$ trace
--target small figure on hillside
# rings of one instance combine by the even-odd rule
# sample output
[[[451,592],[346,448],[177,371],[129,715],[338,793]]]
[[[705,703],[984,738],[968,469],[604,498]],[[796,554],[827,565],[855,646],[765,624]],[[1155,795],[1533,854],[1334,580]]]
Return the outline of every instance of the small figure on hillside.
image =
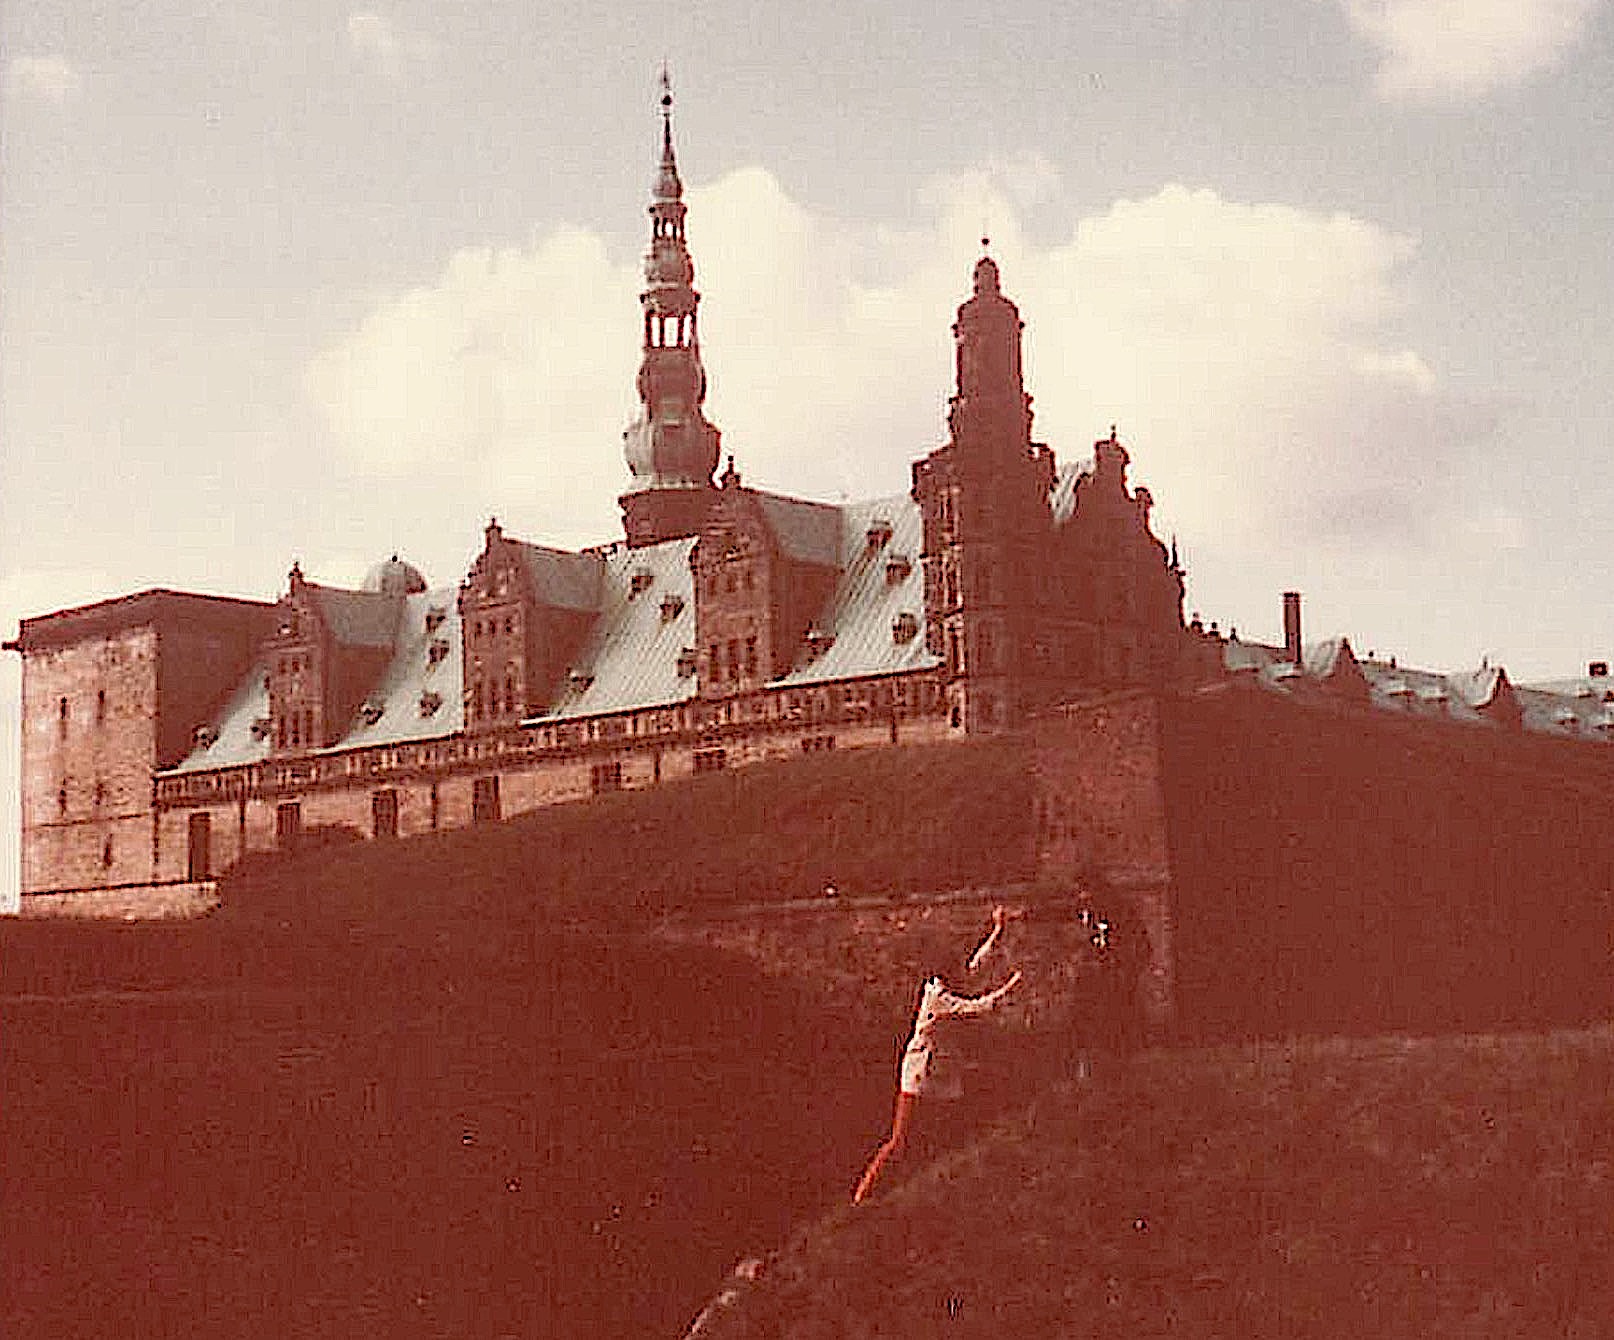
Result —
[[[994,1008],[1023,977],[1018,969],[1008,980],[992,991],[977,997],[960,996],[948,989],[938,974],[931,974],[920,987],[913,1029],[900,1062],[899,1083],[891,1132],[872,1157],[853,1194],[853,1204],[861,1203],[871,1192],[887,1163],[905,1152],[917,1101],[929,1082],[937,1041],[937,1024],[942,1020],[980,1015]],[[998,944],[1010,914],[1001,904],[993,909],[993,928],[968,959],[967,966],[973,972]]]

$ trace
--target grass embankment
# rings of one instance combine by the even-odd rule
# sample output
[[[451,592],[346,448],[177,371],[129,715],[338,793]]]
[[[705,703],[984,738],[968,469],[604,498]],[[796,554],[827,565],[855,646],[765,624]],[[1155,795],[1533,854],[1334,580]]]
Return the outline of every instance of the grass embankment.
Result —
[[[708,948],[642,943],[634,934],[659,910],[816,893],[828,877],[849,891],[945,887],[1017,876],[1026,850],[1023,780],[1012,748],[963,746],[815,758],[534,813],[485,829],[254,861],[224,884],[222,911],[193,923],[140,925],[13,923],[0,926],[0,1152],[7,1183],[0,1205],[0,1330],[7,1335],[450,1336],[675,1334],[739,1254],[763,1249],[843,1197],[889,1109],[890,1038],[845,1001]]]
[[[1098,1080],[1048,1092],[1023,1116],[857,1210],[842,1209],[798,1237],[769,1276],[713,1325],[713,1337],[966,1336],[1423,1337],[1608,1336],[1614,1312],[1614,1028],[1472,1038],[1333,1040],[1286,1046],[1146,1054]]]

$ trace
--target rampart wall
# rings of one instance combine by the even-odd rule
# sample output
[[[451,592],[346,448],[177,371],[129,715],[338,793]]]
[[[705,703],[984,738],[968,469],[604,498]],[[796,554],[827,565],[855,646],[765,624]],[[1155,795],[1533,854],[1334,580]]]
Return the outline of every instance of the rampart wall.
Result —
[[[1614,1002],[1614,752],[1599,744],[1549,740],[1491,727],[1408,719],[1380,710],[1293,704],[1250,685],[1168,701],[1161,717],[1161,772],[1172,870],[1176,991],[1181,1016],[1199,1036],[1350,1031],[1475,1029],[1608,1018]]]

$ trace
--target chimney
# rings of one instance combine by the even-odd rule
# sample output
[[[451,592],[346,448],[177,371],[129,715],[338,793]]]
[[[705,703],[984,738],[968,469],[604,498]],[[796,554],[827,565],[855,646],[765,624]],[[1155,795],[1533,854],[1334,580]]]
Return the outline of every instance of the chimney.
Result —
[[[1605,678],[1609,676],[1609,663],[1605,661],[1592,661],[1588,668],[1588,676],[1592,678]]]
[[[1283,617],[1286,657],[1297,666],[1302,663],[1301,605],[1301,593],[1291,591],[1283,593]]]

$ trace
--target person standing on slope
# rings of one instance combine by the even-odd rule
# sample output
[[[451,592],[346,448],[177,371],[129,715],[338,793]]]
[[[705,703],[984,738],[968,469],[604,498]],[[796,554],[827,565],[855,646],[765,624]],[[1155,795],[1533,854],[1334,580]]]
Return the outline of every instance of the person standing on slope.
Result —
[[[859,1204],[870,1194],[887,1162],[904,1153],[912,1126],[915,1105],[929,1078],[936,1045],[936,1027],[941,1020],[975,1016],[993,1009],[1023,977],[1019,970],[992,992],[976,997],[961,996],[949,990],[938,975],[931,975],[921,988],[914,1026],[901,1060],[899,1083],[891,1132],[872,1157],[853,1194],[853,1204]],[[993,928],[968,959],[967,968],[973,972],[999,942],[1009,915],[1001,904],[993,909]]]

